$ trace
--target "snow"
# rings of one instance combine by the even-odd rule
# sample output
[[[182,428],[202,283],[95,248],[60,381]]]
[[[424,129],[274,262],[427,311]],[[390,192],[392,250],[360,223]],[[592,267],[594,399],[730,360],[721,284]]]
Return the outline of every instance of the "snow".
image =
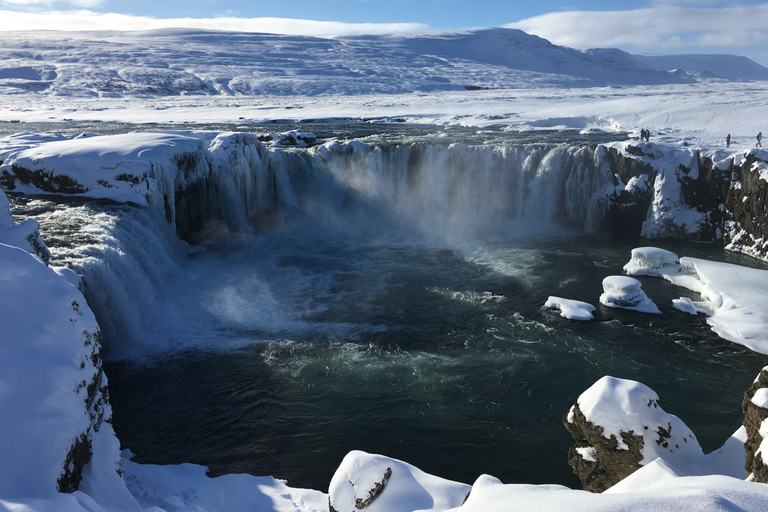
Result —
[[[588,303],[570,299],[566,299],[554,296],[550,296],[545,303],[545,307],[553,309],[560,309],[562,317],[574,320],[588,321],[594,319],[593,314],[595,307]]]
[[[453,482],[427,474],[407,463],[378,455],[374,455],[359,451],[352,451],[343,460],[332,479],[329,488],[330,505],[339,512],[363,509],[372,512],[382,512],[441,511],[460,506],[471,489],[469,485]]]
[[[640,275],[657,275],[674,284],[688,289],[701,295],[701,301],[695,301],[690,298],[682,298],[674,304],[679,309],[691,313],[703,313],[708,315],[707,322],[718,335],[725,339],[742,345],[762,354],[768,354],[768,275],[768,271],[730,264],[688,257],[679,257],[679,267],[667,263],[659,264],[660,260],[644,259],[644,254],[658,255],[658,252],[650,251],[633,252],[631,261],[624,268],[629,274]]]
[[[751,400],[752,403],[757,406],[763,408],[768,409],[768,388],[761,388],[756,391]]]
[[[642,291],[640,281],[630,277],[624,276],[609,276],[603,279],[603,286],[604,292],[599,299],[600,303],[610,307],[631,310],[646,313],[661,314],[661,312],[652,300]]]
[[[76,176],[84,195],[162,207],[162,197],[178,180],[178,155],[192,155],[200,165],[181,177],[192,181],[214,170],[256,164],[265,148],[250,134],[200,132],[194,124],[224,123],[241,127],[277,120],[361,119],[431,124],[446,132],[457,125],[512,131],[551,130],[610,133],[652,130],[651,143],[621,142],[612,147],[660,170],[653,184],[641,177],[621,186],[627,190],[653,187],[654,201],[644,235],[657,237],[676,230],[696,232],[702,218],[678,199],[682,164],[695,176],[694,153],[700,148],[722,168],[754,151],[761,174],[768,174],[765,151],[751,149],[768,113],[766,80],[767,70],[741,58],[725,56],[634,56],[615,50],[574,51],[518,31],[499,29],[326,39],[179,29],[128,33],[3,32],[0,36],[0,130],[7,135],[28,124],[55,122],[70,130],[112,122],[176,124],[185,130],[139,131],[121,135],[18,133],[0,139],[1,164]],[[4,194],[0,194],[0,473],[0,511],[154,511],[328,511],[328,493],[293,488],[275,478],[234,474],[210,479],[201,465],[151,466],[122,460],[106,403],[98,414],[86,409],[80,383],[92,379],[105,386],[82,334],[96,332],[96,321],[78,289],[79,278],[70,271],[47,267],[32,241],[38,227],[34,220],[14,223]],[[658,396],[643,384],[604,377],[578,399],[581,410],[614,434],[646,422],[674,425],[674,439],[689,439],[691,449],[674,451],[646,442],[644,467],[600,496],[555,485],[513,485],[483,474],[470,486],[428,475],[402,461],[355,451],[344,459],[329,488],[347,506],[393,469],[386,486],[369,510],[509,510],[574,510],[763,510],[768,504],[768,487],[742,480],[744,432],[736,432],[719,451],[704,456],[680,420],[657,407]],[[660,276],[701,296],[701,302],[684,297],[675,303],[679,310],[708,314],[708,322],[720,336],[768,355],[768,272],[673,255],[658,248],[637,248],[626,271],[634,275]],[[63,495],[54,491],[70,444],[78,435],[87,434],[94,450],[78,492]],[[656,308],[634,279],[610,275],[601,302],[649,311]],[[568,318],[592,316],[592,305],[552,296],[546,303]],[[311,134],[296,131],[292,137],[303,145],[313,145]],[[289,137],[278,134],[275,145],[291,146]],[[732,133],[731,148],[724,149],[725,134]],[[630,147],[643,149],[640,156],[629,153]],[[138,183],[119,178],[140,175]],[[689,72],[669,72],[670,64]]]

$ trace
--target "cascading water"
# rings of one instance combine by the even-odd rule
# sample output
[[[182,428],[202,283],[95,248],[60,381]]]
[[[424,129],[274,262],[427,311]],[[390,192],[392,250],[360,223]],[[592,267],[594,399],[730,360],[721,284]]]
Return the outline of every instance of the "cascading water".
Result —
[[[324,489],[343,455],[356,448],[403,459],[433,474],[471,483],[480,473],[491,473],[506,482],[555,482],[578,485],[565,461],[570,439],[560,421],[579,393],[605,374],[640,380],[659,392],[665,409],[683,417],[706,449],[713,449],[738,427],[740,395],[763,364],[761,357],[718,339],[701,320],[676,313],[668,304],[680,294],[653,280],[642,284],[665,314],[651,318],[632,312],[599,309],[597,322],[571,323],[541,306],[550,294],[597,303],[603,276],[618,273],[639,240],[609,240],[583,233],[599,229],[613,178],[598,145],[453,143],[438,142],[329,144],[306,150],[271,150],[255,145],[227,153],[226,168],[203,181],[173,205],[177,227],[205,242],[205,251],[191,254],[166,221],[162,209],[96,204],[63,205],[37,200],[15,205],[16,214],[37,217],[56,264],[67,264],[84,276],[90,304],[102,324],[116,433],[141,463],[206,463],[214,474],[243,471],[286,478],[291,485]],[[716,249],[704,246],[665,246],[684,255],[718,257]]]

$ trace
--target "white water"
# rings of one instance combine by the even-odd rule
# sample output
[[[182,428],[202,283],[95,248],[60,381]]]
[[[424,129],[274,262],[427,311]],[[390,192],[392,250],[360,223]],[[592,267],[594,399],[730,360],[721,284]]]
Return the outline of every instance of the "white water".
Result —
[[[42,220],[51,230],[63,222],[78,222],[91,239],[88,244],[54,250],[54,257],[84,276],[89,298],[105,333],[107,358],[138,358],[187,349],[222,350],[252,342],[282,339],[284,332],[299,329],[322,300],[333,295],[334,274],[308,277],[299,271],[286,273],[275,254],[312,252],[316,246],[324,246],[329,258],[340,257],[339,268],[348,264],[343,253],[375,250],[376,246],[435,246],[462,250],[468,261],[479,260],[492,267],[517,264],[490,259],[481,246],[484,236],[522,238],[560,229],[558,223],[586,230],[600,225],[611,177],[597,150],[588,146],[540,145],[469,146],[458,144],[434,145],[419,143],[371,147],[353,141],[346,144],[331,144],[308,151],[268,151],[258,146],[230,154],[228,171],[214,174],[203,197],[214,204],[189,201],[175,207],[176,224],[187,226],[208,217],[196,238],[210,245],[207,252],[185,259],[186,247],[153,211],[103,205],[90,212],[87,206],[59,209],[50,221]],[[332,330],[349,329],[345,321],[336,321]],[[334,243],[340,248],[339,255],[332,255]],[[268,229],[258,235],[254,227]]]

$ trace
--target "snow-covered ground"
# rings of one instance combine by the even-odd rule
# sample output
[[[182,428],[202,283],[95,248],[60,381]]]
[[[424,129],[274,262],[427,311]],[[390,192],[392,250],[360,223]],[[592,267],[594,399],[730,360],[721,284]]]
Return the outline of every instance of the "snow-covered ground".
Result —
[[[0,36],[0,120],[29,122],[100,121],[170,123],[230,123],[241,125],[266,121],[346,118],[395,119],[418,123],[477,126],[499,125],[514,130],[547,129],[593,129],[638,133],[641,128],[651,129],[652,140],[721,148],[728,133],[732,135],[732,148],[751,147],[767,116],[768,69],[739,56],[680,56],[674,59],[631,55],[615,50],[578,51],[552,45],[540,38],[508,29],[347,37],[337,39],[182,30],[122,33],[3,32]]]
[[[646,61],[612,50],[579,52],[557,47],[515,31],[504,30],[330,39],[177,31],[145,33],[5,33],[0,36],[0,129],[7,133],[26,129],[21,123],[104,121],[177,124],[188,130],[193,123],[229,123],[242,126],[272,120],[358,118],[483,127],[498,125],[510,130],[575,129],[638,133],[641,128],[651,129],[651,140],[678,147],[695,146],[727,158],[754,146],[755,136],[768,122],[768,82],[716,78],[719,65],[730,79],[768,77],[768,70],[740,61],[745,67],[698,59],[688,72],[652,69]],[[165,467],[122,463],[110,424],[108,406],[93,410],[105,379],[82,337],[94,336],[95,322],[77,287],[77,277],[46,266],[35,243],[34,224],[14,224],[5,201],[0,201],[0,462],[0,511],[72,511],[139,510],[165,511],[328,510],[329,496],[319,490],[297,490],[273,478],[238,475],[208,478],[203,467],[188,465]],[[367,510],[508,510],[511,502],[520,510],[761,510],[768,507],[768,486],[725,475],[694,476],[718,472],[662,459],[651,460],[639,471],[602,495],[555,486],[506,485],[485,474],[473,484],[449,482],[426,474],[401,461],[354,452],[340,468],[329,489],[347,507],[384,482]],[[680,306],[709,314],[712,326],[724,337],[764,352],[768,320],[763,310],[768,297],[765,276],[749,269],[684,258],[677,263],[652,250],[632,255],[639,266],[702,294],[704,301],[682,301]],[[146,137],[146,131],[102,144],[100,139],[65,140],[54,134],[42,147],[39,135],[5,139],[0,156],[30,163],[59,157],[58,166],[104,172],[120,201],[143,196],[116,169],[154,158],[167,159],[163,143],[198,153],[217,144],[223,161],[232,136],[181,134]],[[69,495],[54,492],[59,468],[66,466],[63,447],[83,431],[94,453],[78,491]],[[604,411],[611,400],[620,402],[639,388],[599,387],[580,399],[589,403],[598,391],[608,394],[590,409]],[[725,135],[732,134],[731,149],[723,150]]]

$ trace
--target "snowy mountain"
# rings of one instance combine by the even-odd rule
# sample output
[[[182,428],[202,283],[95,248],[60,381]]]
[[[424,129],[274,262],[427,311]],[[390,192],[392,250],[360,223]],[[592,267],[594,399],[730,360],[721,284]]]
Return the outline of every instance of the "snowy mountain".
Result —
[[[0,93],[10,95],[29,93],[83,97],[140,97],[159,95],[275,95],[390,94],[454,90],[613,86],[618,85],[655,85],[685,83],[720,77],[732,80],[768,80],[768,70],[744,57],[726,56],[635,56],[616,49],[577,50],[559,46],[516,29],[486,29],[325,38],[266,34],[173,29],[139,32],[10,32],[0,35]]]

